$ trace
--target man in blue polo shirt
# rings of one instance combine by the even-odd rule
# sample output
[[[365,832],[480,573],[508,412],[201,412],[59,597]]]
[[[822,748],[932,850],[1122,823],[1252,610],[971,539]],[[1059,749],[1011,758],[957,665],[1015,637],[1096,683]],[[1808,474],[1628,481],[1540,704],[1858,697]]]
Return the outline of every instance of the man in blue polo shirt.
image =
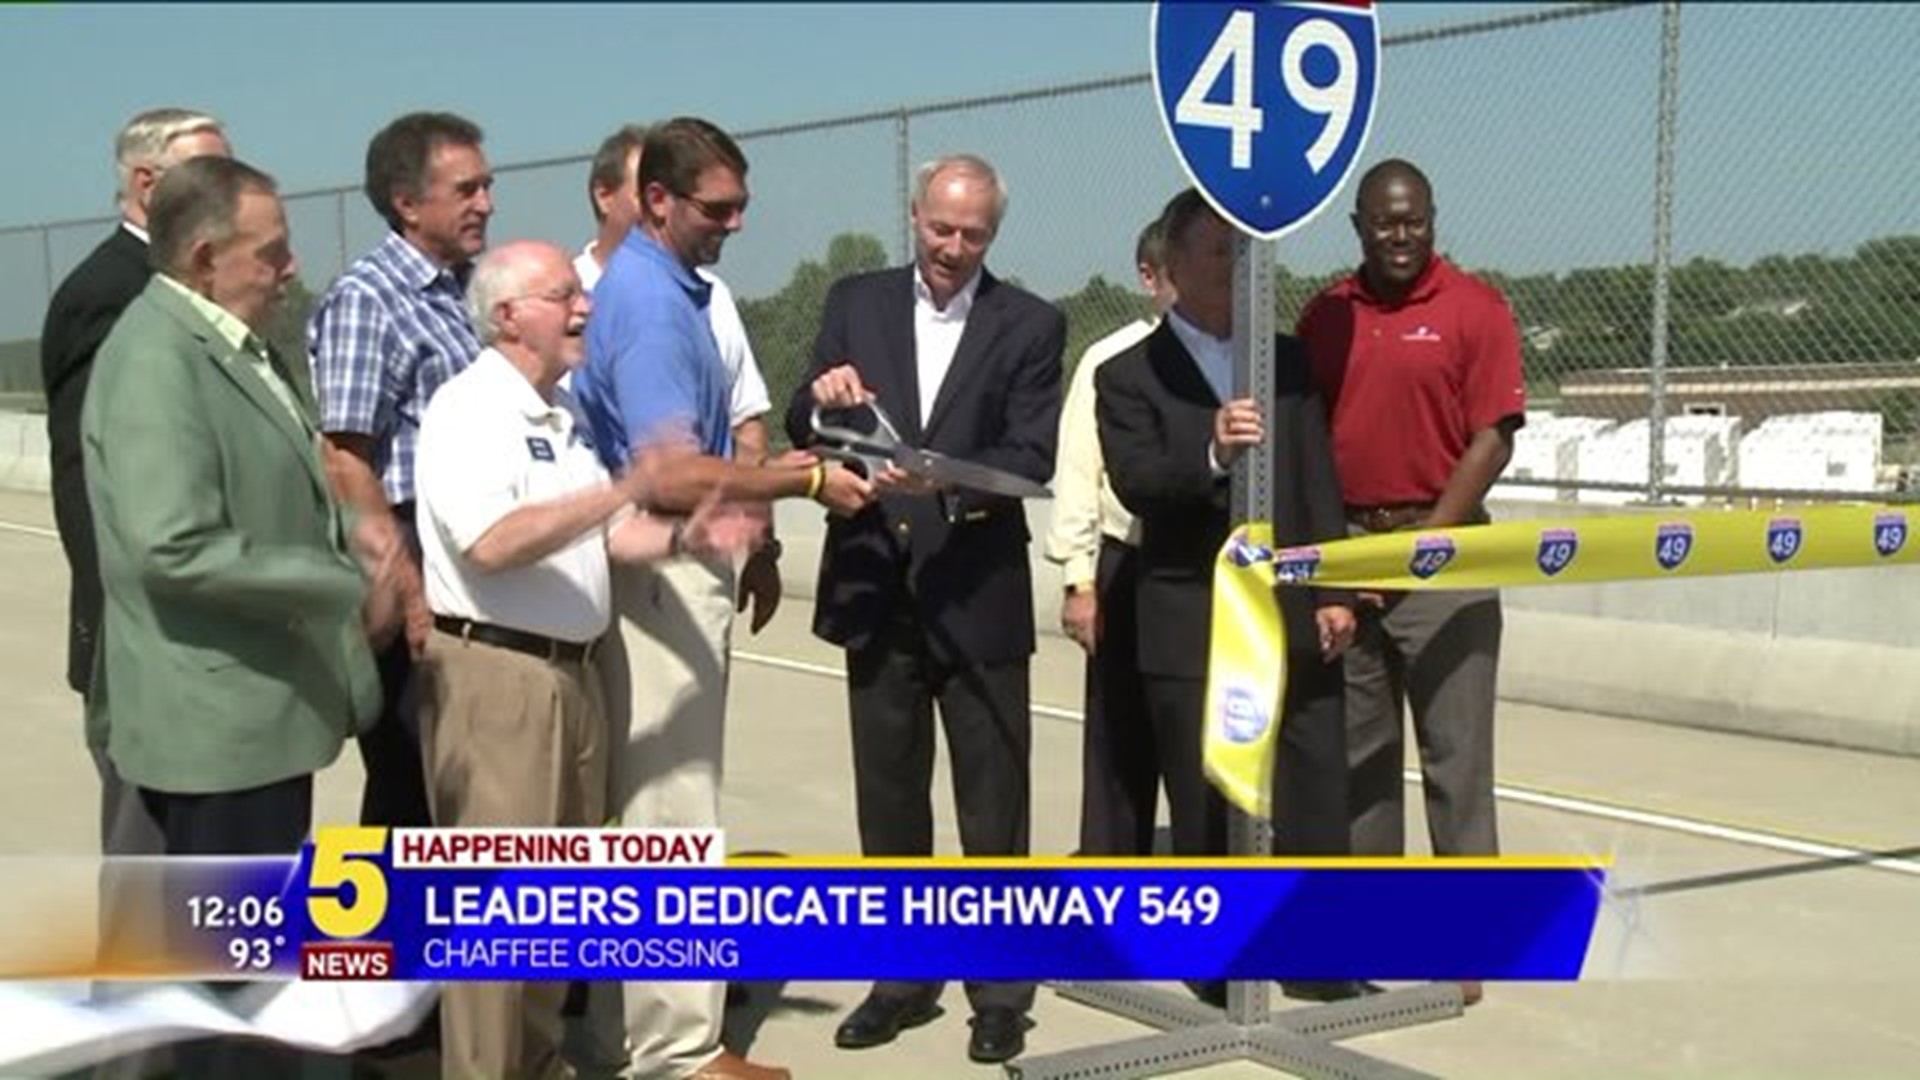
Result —
[[[707,316],[711,289],[694,268],[715,263],[727,238],[741,228],[748,200],[745,157],[727,134],[704,120],[681,118],[657,126],[646,137],[637,179],[643,218],[612,256],[594,292],[595,315],[588,328],[586,365],[575,375],[575,389],[608,470],[620,473],[640,446],[674,440],[689,445],[661,466],[648,503],[653,513],[685,514],[721,489],[732,499],[765,503],[788,497],[812,498],[836,513],[855,513],[874,497],[870,484],[850,470],[794,455],[758,466],[733,462],[729,384]],[[729,641],[734,608],[734,566],[725,559],[687,555],[644,566],[617,568],[611,582],[627,663],[611,648],[604,665],[615,738],[613,800],[626,827],[717,827]],[[627,983],[623,988],[627,1063],[635,1077],[780,1079],[787,1070],[755,1065],[721,1048],[725,985],[718,983]],[[604,1067],[621,1048],[609,986],[595,985],[589,1011],[590,1068]]]

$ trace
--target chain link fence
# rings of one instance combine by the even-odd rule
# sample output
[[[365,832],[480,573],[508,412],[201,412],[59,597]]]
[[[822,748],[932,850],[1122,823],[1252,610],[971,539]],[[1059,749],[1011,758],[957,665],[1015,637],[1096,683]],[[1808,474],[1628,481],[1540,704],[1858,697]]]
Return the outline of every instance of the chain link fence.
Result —
[[[1441,251],[1506,291],[1521,330],[1533,410],[1500,493],[1607,503],[1647,498],[1888,498],[1920,484],[1920,210],[1908,189],[1920,159],[1907,119],[1920,99],[1920,11],[1906,6],[1567,4],[1384,37],[1382,102],[1362,165],[1393,155],[1418,162],[1434,181]],[[736,133],[751,160],[752,212],[718,268],[733,286],[776,403],[802,377],[827,287],[840,276],[908,258],[907,201],[912,167],[935,154],[966,149],[994,160],[1012,189],[1009,215],[989,261],[997,272],[1058,303],[1070,321],[1069,365],[1088,343],[1148,310],[1130,265],[1134,233],[1185,180],[1165,143],[1148,74],[1141,74]],[[48,294],[113,223],[106,218],[0,230],[0,265],[16,285],[0,303],[0,391],[23,403],[37,392],[37,334]],[[277,339],[297,351],[304,305],[384,229],[355,186],[288,195],[288,212],[306,283]],[[497,166],[495,239],[538,235],[579,246],[591,232],[583,155]],[[1280,325],[1290,326],[1305,300],[1358,261],[1343,207],[1282,242],[1275,298]]]

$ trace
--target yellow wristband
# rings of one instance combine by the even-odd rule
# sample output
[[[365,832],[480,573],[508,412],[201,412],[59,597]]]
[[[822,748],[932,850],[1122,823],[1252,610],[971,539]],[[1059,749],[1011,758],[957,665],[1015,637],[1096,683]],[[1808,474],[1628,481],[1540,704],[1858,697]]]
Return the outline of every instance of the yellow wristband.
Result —
[[[826,464],[818,461],[811,470],[806,497],[811,500],[817,497],[824,485],[826,477]]]

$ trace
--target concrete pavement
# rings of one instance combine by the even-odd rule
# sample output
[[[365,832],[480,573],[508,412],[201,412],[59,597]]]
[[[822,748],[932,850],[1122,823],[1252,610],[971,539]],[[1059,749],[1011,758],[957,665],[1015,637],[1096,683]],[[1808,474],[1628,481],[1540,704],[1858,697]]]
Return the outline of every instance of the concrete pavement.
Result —
[[[1582,983],[1492,985],[1486,1002],[1458,1020],[1354,1040],[1347,1047],[1446,1077],[1791,1076],[1891,1077],[1920,1074],[1920,1036],[1910,1001],[1920,985],[1920,861],[1920,761],[1510,705],[1501,711],[1499,756],[1505,848],[1513,854],[1611,854],[1617,894],[1604,910]],[[806,635],[808,609],[796,600],[760,638],[737,638],[725,800],[730,849],[829,855],[856,851],[844,698],[837,653]],[[0,855],[91,852],[95,787],[79,733],[76,702],[61,684],[65,574],[45,497],[0,493],[0,669],[7,691],[0,773]],[[964,1061],[966,1008],[957,988],[948,990],[946,1016],[884,1048],[849,1054],[831,1047],[832,1028],[865,989],[861,984],[801,983],[755,987],[750,1004],[729,1016],[733,1045],[812,1079],[985,1077],[999,1074]],[[1078,805],[1079,656],[1065,641],[1047,636],[1035,665],[1034,850],[1058,854],[1072,849]],[[1029,1051],[1046,1052],[1145,1034],[1142,1028],[1041,993]],[[318,821],[349,822],[357,806],[359,767],[350,748],[318,783]],[[936,795],[943,851],[957,851],[945,782]],[[1252,1066],[1224,1065],[1182,1074],[1199,1078],[1274,1076]],[[1864,864],[1859,853],[1892,853],[1878,866]],[[1411,835],[1422,835],[1413,787]]]

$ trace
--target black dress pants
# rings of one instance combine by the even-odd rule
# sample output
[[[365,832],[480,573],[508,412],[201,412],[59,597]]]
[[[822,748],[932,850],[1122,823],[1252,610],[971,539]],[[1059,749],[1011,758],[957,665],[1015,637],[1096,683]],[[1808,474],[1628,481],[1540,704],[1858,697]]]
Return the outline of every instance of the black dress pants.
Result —
[[[1160,769],[1160,761],[1148,712],[1145,684],[1139,669],[1135,587],[1137,554],[1131,546],[1105,537],[1097,564],[1095,585],[1101,630],[1095,653],[1087,658],[1084,700],[1082,793],[1079,850],[1082,855],[1123,856],[1152,854]]]
[[[305,774],[248,790],[203,794],[176,794],[141,787],[138,794],[163,835],[167,856],[286,855],[298,852],[311,826],[312,775]],[[297,1076],[306,1060],[321,1056],[268,1041],[238,1037],[219,1037],[186,1042],[175,1047],[176,1076],[186,1080],[206,1078]],[[169,889],[170,927],[185,927],[185,894]],[[246,984],[216,983],[208,985],[215,994],[228,997]]]
[[[1288,689],[1274,774],[1273,811],[1274,855],[1337,856],[1348,854],[1346,744],[1342,670],[1339,664],[1326,665],[1313,653],[1294,651],[1288,655]],[[1174,854],[1190,856],[1228,855],[1227,803],[1204,775],[1202,745],[1205,705],[1205,679],[1148,674],[1146,696],[1158,752],[1165,770]]]
[[[365,773],[360,824],[400,827],[430,827],[431,816],[426,794],[417,701],[414,684],[412,659],[404,632],[376,657],[382,686],[382,710],[374,725],[356,738]],[[416,567],[421,559],[415,526],[414,503],[403,503],[392,508],[402,535],[412,550]]]
[[[1029,660],[984,665],[946,662],[933,657],[923,628],[908,604],[901,604],[887,630],[864,648],[848,651],[849,696],[858,818],[863,853],[870,856],[921,856],[933,854],[932,775],[934,759],[934,705],[946,734],[962,849],[967,856],[1025,855],[1029,852],[1031,715],[1029,708]],[[966,993],[975,1012],[996,1006],[1028,1011],[1034,998],[1034,983],[966,983]],[[941,983],[876,982],[874,994],[888,998],[937,997]]]

